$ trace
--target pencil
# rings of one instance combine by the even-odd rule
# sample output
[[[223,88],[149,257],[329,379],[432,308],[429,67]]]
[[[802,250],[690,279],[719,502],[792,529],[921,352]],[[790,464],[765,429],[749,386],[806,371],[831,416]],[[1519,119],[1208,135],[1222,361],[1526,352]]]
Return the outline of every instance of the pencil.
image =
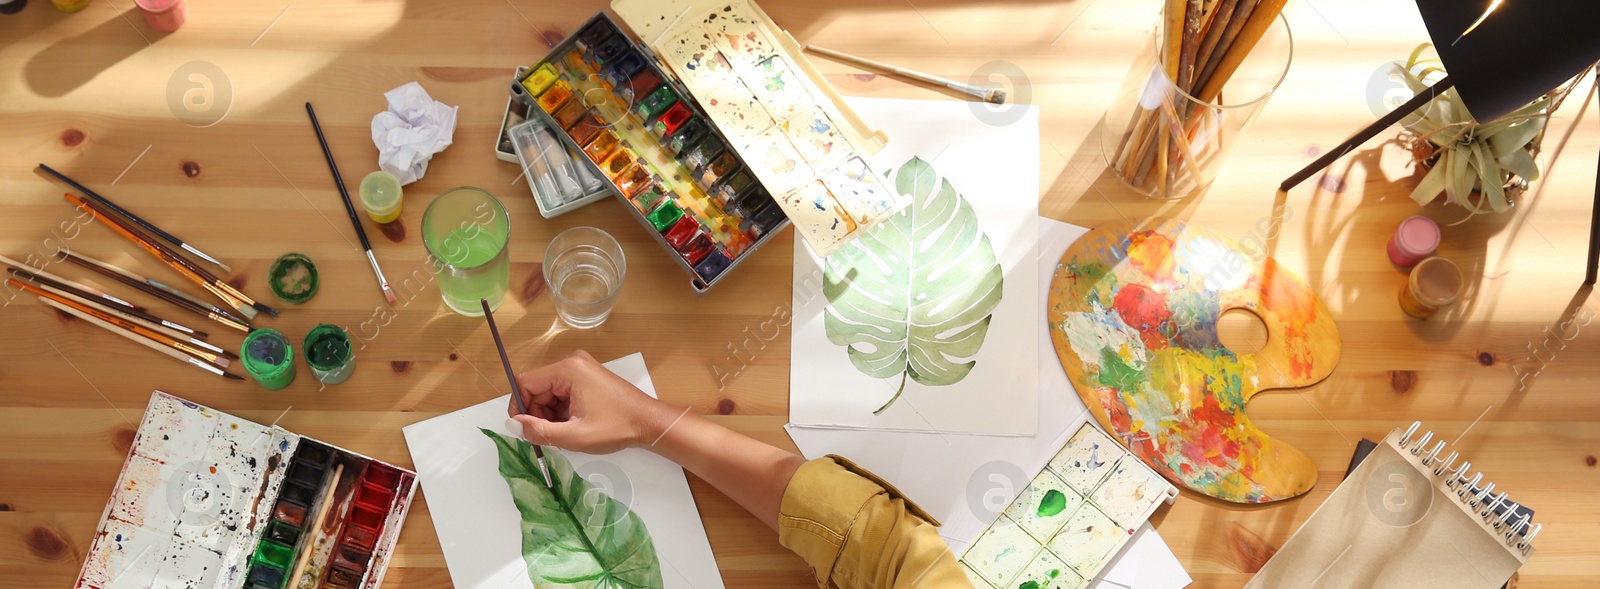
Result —
[[[341,196],[344,207],[352,223],[386,300],[391,305],[397,303],[398,299],[382,272],[376,259],[359,217],[349,195],[311,103],[307,102],[305,107],[335,183]]]
[[[83,299],[94,301],[95,297],[91,294],[65,284],[17,268],[7,268],[11,274],[25,280],[39,283],[43,286],[47,286]],[[143,310],[139,310],[122,307],[111,307],[107,305],[109,307],[135,317],[143,319],[195,337],[208,337],[209,334],[172,322],[160,318]]]
[[[166,251],[158,244],[139,235],[136,230],[105,214],[92,205],[70,194],[64,194],[65,198],[74,203],[85,207],[95,219],[103,221],[105,225],[167,265],[190,281],[195,283],[215,295],[236,310],[247,317],[253,317],[257,310],[224,291],[193,270],[190,266]]]
[[[142,311],[148,311],[145,308],[111,295],[93,287],[55,275],[42,269],[36,268],[0,254],[0,262],[17,269],[26,270],[31,274],[50,279],[63,284],[71,286],[100,298],[127,308]]]
[[[62,294],[23,283],[14,279],[7,279],[8,283],[22,288],[38,296],[45,297],[69,306],[126,330],[216,364],[224,369],[230,364],[231,360],[205,348],[215,348],[209,344],[196,345],[192,339],[181,335],[174,337],[168,329],[149,326],[138,319],[107,310]]]
[[[1005,90],[988,88],[957,82],[952,80],[868,59],[808,44],[804,48],[809,51],[872,69],[876,69],[931,84],[948,88],[980,99],[993,104],[1004,104],[1007,97]]]
[[[180,239],[132,213],[63,174],[42,163],[38,167],[81,191],[87,196],[130,220],[149,231],[179,247],[229,272],[233,271],[230,267],[213,257],[186,243]]]
[[[332,503],[332,495],[338,487],[339,480],[342,475],[344,464],[337,464],[333,473],[332,482],[328,485],[321,498],[317,513],[310,527],[305,529],[313,532],[321,529]],[[297,558],[296,563],[289,578],[289,583],[284,586],[291,589],[297,588],[309,562],[312,551],[309,540]]]
[[[184,310],[246,332],[254,328],[249,323],[182,291],[117,267],[68,250],[62,250],[68,261],[173,304]]]
[[[119,328],[106,322],[51,299],[39,296],[40,302],[101,327],[112,332],[181,361],[220,376],[235,380],[243,380],[243,377],[229,373],[214,365],[207,363],[178,351]]]
[[[527,414],[527,410],[521,395],[514,371],[510,363],[493,317],[492,310],[486,298],[481,298],[480,302],[507,377],[511,387],[511,396],[517,408],[519,414]],[[547,487],[554,488],[541,445],[534,444],[536,459]]]

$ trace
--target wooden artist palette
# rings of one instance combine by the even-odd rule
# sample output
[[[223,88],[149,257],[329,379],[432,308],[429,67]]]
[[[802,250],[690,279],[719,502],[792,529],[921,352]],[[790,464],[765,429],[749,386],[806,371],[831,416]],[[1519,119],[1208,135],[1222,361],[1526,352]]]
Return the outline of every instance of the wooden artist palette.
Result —
[[[1341,353],[1338,332],[1329,311],[1303,281],[1262,253],[1251,253],[1227,236],[1177,220],[1153,218],[1142,223],[1116,222],[1093,229],[1072,245],[1057,266],[1047,302],[1048,330],[1064,369],[1096,420],[1142,461],[1167,478],[1200,493],[1232,502],[1262,503],[1295,497],[1311,489],[1317,476],[1315,465],[1303,452],[1260,431],[1244,412],[1247,400],[1263,390],[1308,387],[1330,375]],[[1219,342],[1216,326],[1223,311],[1243,309],[1261,318],[1269,335],[1266,345],[1254,354],[1236,354]]]

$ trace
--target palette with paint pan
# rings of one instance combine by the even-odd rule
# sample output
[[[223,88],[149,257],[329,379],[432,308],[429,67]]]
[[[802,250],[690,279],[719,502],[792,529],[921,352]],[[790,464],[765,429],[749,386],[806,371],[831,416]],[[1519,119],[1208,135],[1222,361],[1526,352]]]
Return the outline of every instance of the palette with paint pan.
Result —
[[[798,46],[750,2],[697,6],[663,2],[681,15],[705,13],[729,14],[728,26],[692,19],[672,19],[681,24],[668,31],[647,16],[660,8],[620,0],[612,6],[646,41],[636,41],[605,13],[598,14],[513,83],[513,95],[531,106],[531,117],[544,120],[628,201],[636,217],[693,277],[693,288],[704,293],[795,218],[808,221],[797,230],[823,256],[910,203],[895,192],[863,160],[884,145],[884,135],[868,130],[800,54]],[[679,217],[698,223],[697,235],[684,241]],[[801,198],[835,204],[823,210],[797,208]],[[687,38],[699,38],[693,47],[674,44]],[[668,240],[666,232],[676,226],[681,232]]]
[[[885,145],[886,137],[865,124],[805,57],[799,44],[776,24],[753,2],[745,0],[613,0],[613,7],[686,87],[751,166],[752,173],[772,193],[808,244],[823,257],[910,204],[910,198],[892,190],[864,160]],[[801,209],[797,203],[811,199],[785,198],[800,190],[829,192],[827,199],[838,205],[828,210]],[[812,216],[811,222],[801,223],[796,215]],[[855,190],[838,191],[838,185],[848,185]]]
[[[976,588],[1026,587],[1076,589],[1087,586],[1161,504],[1174,502],[1179,490],[1090,424],[1085,422],[958,560]]]
[[[115,589],[161,587],[216,587],[253,589],[373,589],[380,584],[417,486],[414,472],[274,427],[262,426],[158,391],[153,394],[75,587],[82,589]]]

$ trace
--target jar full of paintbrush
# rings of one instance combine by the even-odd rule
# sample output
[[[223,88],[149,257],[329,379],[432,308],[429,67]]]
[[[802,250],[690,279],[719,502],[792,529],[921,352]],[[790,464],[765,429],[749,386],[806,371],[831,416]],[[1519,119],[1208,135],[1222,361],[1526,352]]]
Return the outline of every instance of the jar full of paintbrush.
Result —
[[[1137,57],[1106,115],[1101,138],[1102,151],[1112,171],[1138,192],[1157,198],[1181,198],[1201,192],[1213,181],[1246,124],[1260,112],[1287,73],[1293,54],[1291,33],[1281,11],[1286,0],[1166,0],[1162,17]]]

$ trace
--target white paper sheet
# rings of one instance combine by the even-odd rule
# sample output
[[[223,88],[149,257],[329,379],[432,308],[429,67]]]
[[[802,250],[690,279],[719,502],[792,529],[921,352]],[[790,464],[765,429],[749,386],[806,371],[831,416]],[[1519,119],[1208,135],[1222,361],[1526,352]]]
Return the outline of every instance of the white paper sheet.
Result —
[[[1090,583],[1090,589],[1182,589],[1192,583],[1192,579],[1184,569],[1156,530],[1147,523],[1141,527],[1134,537],[1112,561],[1099,578]]]
[[[520,518],[504,479],[498,472],[498,457],[493,442],[477,430],[481,427],[503,433],[509,396],[502,396],[468,408],[405,427],[404,434],[416,466],[454,586],[463,589],[533,589],[521,551]],[[614,499],[623,502],[644,521],[654,541],[665,584],[668,589],[720,589],[724,586],[685,476],[680,466],[644,450],[632,449],[601,456],[564,452],[579,473]],[[604,365],[651,396],[656,394],[641,354],[633,354]]]
[[[1038,383],[1039,277],[1037,265],[1039,146],[1037,109],[1031,108],[1017,122],[997,126],[975,116],[966,102],[852,98],[848,103],[869,125],[888,134],[891,142],[870,160],[893,184],[896,171],[914,156],[931,163],[939,178],[946,179],[975,212],[1003,272],[1003,295],[993,312],[982,348],[970,359],[977,362],[963,380],[947,386],[926,386],[906,379],[904,393],[879,416],[873,413],[891,399],[902,382],[902,377],[874,378],[855,368],[845,347],[829,342],[823,317],[829,304],[823,293],[823,262],[807,247],[795,247],[790,422],[802,426],[1031,436],[1037,432]]]

